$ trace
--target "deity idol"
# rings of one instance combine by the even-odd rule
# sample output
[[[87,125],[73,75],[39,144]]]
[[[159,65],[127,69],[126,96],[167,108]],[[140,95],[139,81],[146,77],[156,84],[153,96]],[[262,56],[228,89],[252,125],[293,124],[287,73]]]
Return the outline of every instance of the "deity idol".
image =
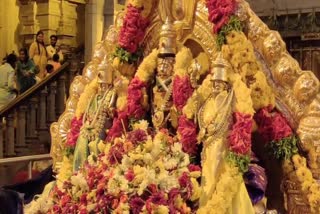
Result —
[[[200,130],[198,138],[203,144],[202,158],[202,176],[201,181],[202,193],[200,197],[200,208],[199,213],[209,213],[208,210],[215,209],[214,204],[216,203],[214,195],[225,194],[223,195],[230,194],[230,192],[222,192],[222,186],[220,182],[225,179],[232,179],[229,177],[223,177],[226,171],[233,172],[231,177],[237,182],[233,188],[234,195],[230,202],[231,202],[231,206],[227,207],[225,213],[254,213],[252,204],[241,175],[239,174],[230,167],[226,161],[227,157],[227,135],[234,103],[234,92],[228,78],[228,73],[232,69],[228,62],[223,59],[221,55],[219,55],[217,60],[213,63],[212,78],[213,88],[211,94],[200,109],[198,116]],[[217,207],[218,211],[221,207]],[[232,195],[227,196],[232,197]]]
[[[176,33],[171,22],[169,18],[167,18],[166,23],[162,27],[160,35],[159,50],[157,62],[157,68],[155,78],[155,84],[153,88],[152,99],[153,106],[152,107],[152,122],[156,129],[163,127],[167,127],[167,123],[170,117],[174,116],[172,112],[172,116],[170,113],[172,106],[172,83],[173,71],[175,62],[176,48]]]
[[[73,170],[77,171],[82,165],[89,155],[91,153],[98,154],[98,143],[106,138],[106,130],[110,128],[112,124],[112,112],[115,106],[116,102],[116,95],[115,90],[113,86],[113,72],[112,67],[108,64],[106,59],[105,59],[99,66],[98,81],[97,79],[99,85],[97,94],[93,95],[88,103],[88,104],[83,116],[83,121],[78,140],[76,146],[74,154],[74,159]]]

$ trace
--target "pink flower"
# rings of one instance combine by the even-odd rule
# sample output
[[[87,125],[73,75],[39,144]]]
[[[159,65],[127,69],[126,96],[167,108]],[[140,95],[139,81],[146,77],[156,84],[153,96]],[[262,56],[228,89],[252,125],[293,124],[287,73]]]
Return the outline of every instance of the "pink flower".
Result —
[[[121,136],[123,132],[123,129],[124,127],[127,128],[128,124],[127,112],[123,111],[119,112],[118,112],[113,121],[112,127],[109,129],[106,140],[109,141],[110,141],[115,138]]]
[[[82,126],[83,125],[82,122],[83,114],[78,120],[77,117],[73,117],[71,121],[71,127],[67,135],[66,146],[72,148],[74,148],[76,144],[78,137],[79,137],[80,129]]]
[[[193,89],[190,80],[188,76],[181,77],[177,76],[176,75],[173,81],[173,102],[177,109],[181,111],[182,109],[185,105],[188,99],[189,98],[190,98],[193,92]]]
[[[254,118],[257,123],[258,127],[258,131],[267,142],[272,141],[277,141],[290,136],[293,134],[292,130],[285,118],[278,112],[274,111],[272,111],[272,107],[269,106],[261,109],[255,114]]]
[[[134,177],[135,179],[134,171],[131,169],[130,169],[124,174],[126,175],[124,175],[126,179],[130,182],[133,181]]]
[[[119,143],[115,144],[117,145],[113,145],[110,149],[107,158],[108,156],[109,163],[113,165],[121,162],[122,158],[125,153],[125,151],[123,147],[123,144]]]
[[[218,33],[223,26],[228,23],[230,16],[235,13],[236,7],[236,1],[234,0],[207,0],[206,3],[207,8],[208,8],[209,15],[208,20],[214,24],[214,33]]]
[[[127,138],[127,140],[131,141],[134,144],[139,144],[137,143],[143,142],[147,140],[147,134],[144,130],[138,129],[133,131],[132,131],[128,133]]]
[[[149,202],[150,200],[153,204],[162,205],[167,205],[167,200],[166,200],[164,192],[155,192],[157,193],[153,193],[148,200]]]
[[[197,127],[192,120],[187,119],[184,115],[183,115],[179,117],[178,126],[178,127],[177,131],[180,137],[180,141],[182,144],[182,150],[190,155],[195,155],[197,152]]]
[[[188,169],[190,172],[199,171],[201,171],[201,167],[197,165],[191,164],[189,164]]]
[[[186,172],[185,171],[179,179],[178,178],[180,186],[180,187],[187,190],[185,194],[182,195],[182,197],[186,200],[190,199],[190,198],[192,195],[192,184],[190,178]]]
[[[235,153],[244,155],[249,153],[251,150],[251,132],[253,123],[251,115],[247,115],[237,112],[233,114],[234,125],[233,123],[231,130],[231,131],[228,138],[230,150]]]
[[[149,23],[149,21],[141,16],[141,14],[142,8],[136,8],[130,4],[127,7],[127,11],[125,16],[124,18],[123,25],[120,30],[119,37],[119,45],[126,50],[131,53],[135,53],[140,43],[143,39],[145,34],[145,31]]]
[[[139,214],[141,211],[145,203],[144,200],[137,196],[136,196],[132,198],[131,198],[130,202],[129,202],[131,210],[133,214]]]
[[[138,77],[135,77],[130,83],[128,89],[127,109],[127,113],[129,117],[132,117],[138,119],[142,117],[144,115],[145,111],[143,108],[142,104],[143,96],[142,89],[147,86],[146,85],[145,83],[141,81]]]

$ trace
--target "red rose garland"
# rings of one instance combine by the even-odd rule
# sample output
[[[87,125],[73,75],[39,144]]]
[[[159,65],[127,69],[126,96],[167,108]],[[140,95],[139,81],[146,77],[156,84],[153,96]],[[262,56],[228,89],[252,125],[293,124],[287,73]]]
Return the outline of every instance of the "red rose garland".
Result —
[[[251,115],[239,113],[240,112],[235,112],[233,115],[233,119],[234,121],[230,134],[228,138],[229,144],[229,150],[237,154],[244,155],[249,155],[251,151],[251,132],[253,123]]]
[[[236,7],[236,1],[234,0],[207,0],[206,3],[209,13],[209,18],[208,16],[209,21],[213,23],[214,25],[214,33],[218,33],[224,25],[226,25],[229,21],[231,15],[234,14]]]
[[[130,4],[127,7],[127,9],[126,14],[124,19],[122,28],[120,29],[119,38],[119,46],[124,49],[131,53],[135,53],[137,50],[140,43],[143,39],[145,34],[145,31],[149,23],[150,22],[146,19],[142,17],[141,13],[143,10],[143,8],[137,8]]]
[[[193,90],[189,77],[187,76],[182,77],[176,76],[173,81],[173,101],[178,110],[179,110],[180,112],[187,102],[188,98],[192,96]]]
[[[145,112],[141,102],[143,98],[143,96],[142,89],[146,87],[146,83],[142,82],[138,77],[135,77],[130,83],[129,87],[128,88],[127,110],[127,113],[130,118],[141,119]]]
[[[83,121],[82,120],[83,116],[82,115],[79,119],[76,117],[72,118],[71,123],[71,127],[67,135],[66,145],[67,149],[74,149],[76,145],[77,141],[78,138],[80,133],[80,129],[82,126]]]
[[[177,131],[180,136],[180,141],[182,144],[182,150],[190,155],[195,155],[197,152],[197,127],[195,123],[191,120],[190,120],[185,116],[183,115],[179,117],[178,125],[178,129]]]
[[[254,117],[256,122],[257,122],[259,135],[260,133],[266,142],[269,142],[267,146],[272,154],[279,160],[291,158],[294,154],[298,153],[297,142],[298,144],[299,139],[294,135],[292,130],[285,118],[278,112],[272,110],[272,107],[265,107],[258,111]]]

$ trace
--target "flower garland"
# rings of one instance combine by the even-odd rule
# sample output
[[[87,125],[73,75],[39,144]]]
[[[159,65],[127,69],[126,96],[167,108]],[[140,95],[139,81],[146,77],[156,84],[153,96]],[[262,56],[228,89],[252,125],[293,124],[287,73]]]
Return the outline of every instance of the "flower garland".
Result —
[[[258,127],[258,131],[266,142],[271,142],[267,146],[272,154],[279,160],[284,160],[289,159],[298,152],[297,143],[298,140],[296,136],[294,136],[291,128],[286,120],[279,112],[273,111],[272,107],[271,106],[260,109],[262,110],[258,111],[254,117],[257,123]]]
[[[128,3],[125,16],[124,18],[123,25],[120,30],[118,41],[118,46],[113,56],[119,58],[121,62],[125,62],[131,64],[137,62],[142,54],[140,49],[139,51],[139,46],[145,35],[145,31],[149,24],[149,20],[145,17],[141,15],[144,9],[143,4],[138,2],[135,4]]]
[[[192,86],[189,75],[187,70],[191,63],[192,59],[192,54],[189,48],[183,48],[176,54],[176,62],[174,66],[173,89],[172,95],[173,97],[173,102],[174,106],[177,110],[179,115],[178,122],[177,134],[179,139],[182,144],[183,151],[193,156],[197,154],[197,127],[194,121],[187,118],[182,112],[183,108],[187,103],[188,99],[192,96],[194,89]]]
[[[65,148],[67,153],[67,155],[73,154],[73,151],[76,145],[77,140],[79,136],[80,130],[83,124],[82,123],[82,118],[85,111],[90,101],[92,96],[97,93],[98,89],[98,84],[97,79],[95,79],[89,83],[85,88],[79,99],[75,113],[75,115],[72,119],[71,122],[70,129],[67,135],[67,139],[65,144]]]
[[[252,116],[248,114],[244,114],[237,112],[233,113],[233,118],[234,122],[231,129],[230,133],[228,137],[229,147],[229,152],[227,156],[227,160],[236,166],[237,166],[240,171],[240,172],[244,173],[249,170],[248,169],[250,161],[251,147],[251,134],[253,121],[252,120]]]
[[[305,194],[311,208],[312,213],[320,213],[320,186],[317,180],[313,179],[312,174],[312,173],[308,168],[306,163],[306,159],[298,154],[292,156],[292,161],[294,165],[295,171],[295,173],[300,184],[302,192]]]

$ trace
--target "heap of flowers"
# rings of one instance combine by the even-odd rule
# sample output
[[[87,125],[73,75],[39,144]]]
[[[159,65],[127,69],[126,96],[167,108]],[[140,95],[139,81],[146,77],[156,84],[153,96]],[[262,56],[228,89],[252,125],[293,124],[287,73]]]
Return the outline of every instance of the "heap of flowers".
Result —
[[[200,190],[198,179],[201,174],[201,167],[191,164],[189,155],[182,151],[181,143],[177,142],[170,136],[166,130],[161,130],[153,137],[144,129],[148,127],[141,123],[125,136],[115,139],[112,144],[107,144],[103,151],[98,157],[90,156],[82,169],[77,172],[68,180],[64,184],[62,188],[55,187],[53,194],[53,206],[50,213],[91,213],[89,212],[116,213],[190,213],[197,209],[196,204],[190,202],[196,202],[200,196]]]

